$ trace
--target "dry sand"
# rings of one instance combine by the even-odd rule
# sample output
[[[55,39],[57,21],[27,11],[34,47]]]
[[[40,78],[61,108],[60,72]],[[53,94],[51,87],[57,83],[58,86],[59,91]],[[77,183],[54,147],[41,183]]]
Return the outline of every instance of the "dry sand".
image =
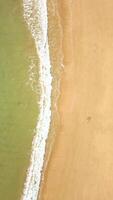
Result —
[[[63,32],[63,41],[64,63],[65,67],[62,75],[61,88],[61,94],[59,102],[60,122],[60,126],[50,160],[45,173],[44,182],[42,185],[40,200],[113,200],[113,0],[58,0],[59,10],[62,22]]]

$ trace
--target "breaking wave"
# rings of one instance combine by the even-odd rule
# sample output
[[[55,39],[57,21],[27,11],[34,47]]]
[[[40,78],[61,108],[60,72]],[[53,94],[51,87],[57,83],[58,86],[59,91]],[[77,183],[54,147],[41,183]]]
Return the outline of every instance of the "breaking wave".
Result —
[[[39,104],[40,106],[40,112],[38,122],[37,121],[36,133],[33,139],[30,165],[28,169],[22,197],[22,200],[37,200],[37,198],[39,190],[41,175],[41,173],[43,166],[45,151],[46,144],[46,140],[48,136],[51,118],[51,99],[52,83],[51,68],[49,52],[48,39],[48,35],[47,31],[48,27],[47,8],[47,0],[23,0],[24,13],[24,17],[30,31],[35,42],[37,52],[37,56],[39,56],[40,62],[39,70],[40,78],[41,95]]]

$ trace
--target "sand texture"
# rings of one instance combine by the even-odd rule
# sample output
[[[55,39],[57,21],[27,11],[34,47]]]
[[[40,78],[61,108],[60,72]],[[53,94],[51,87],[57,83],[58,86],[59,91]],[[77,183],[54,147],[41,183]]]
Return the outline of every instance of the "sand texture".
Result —
[[[58,106],[60,115],[60,127],[57,133],[56,139],[50,159],[44,175],[44,181],[41,186],[42,187],[40,196],[40,200],[113,200],[113,1],[111,0],[58,0],[58,7],[61,19],[61,22],[63,30],[63,42],[64,64],[64,72],[62,73],[61,88],[61,93]]]

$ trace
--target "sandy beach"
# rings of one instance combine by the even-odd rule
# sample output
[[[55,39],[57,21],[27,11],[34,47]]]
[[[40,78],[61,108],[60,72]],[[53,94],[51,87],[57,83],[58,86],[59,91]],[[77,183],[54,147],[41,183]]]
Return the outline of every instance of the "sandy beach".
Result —
[[[57,130],[55,143],[44,175],[44,180],[41,185],[40,200],[113,200],[113,0],[77,0],[79,1],[71,0],[58,0],[58,9],[60,16],[63,33],[63,45],[64,61],[63,59],[64,69],[61,79],[61,93],[58,105],[60,116],[59,130]]]

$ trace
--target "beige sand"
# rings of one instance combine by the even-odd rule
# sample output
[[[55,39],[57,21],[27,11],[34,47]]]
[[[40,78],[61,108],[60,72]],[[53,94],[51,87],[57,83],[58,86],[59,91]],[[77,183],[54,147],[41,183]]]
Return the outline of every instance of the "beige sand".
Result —
[[[63,40],[64,62],[65,67],[61,84],[61,94],[59,106],[61,121],[60,129],[57,134],[56,140],[52,154],[47,169],[46,168],[44,183],[42,184],[42,188],[40,200],[113,200],[113,1],[111,0],[58,0],[60,13],[62,21],[64,35]]]

